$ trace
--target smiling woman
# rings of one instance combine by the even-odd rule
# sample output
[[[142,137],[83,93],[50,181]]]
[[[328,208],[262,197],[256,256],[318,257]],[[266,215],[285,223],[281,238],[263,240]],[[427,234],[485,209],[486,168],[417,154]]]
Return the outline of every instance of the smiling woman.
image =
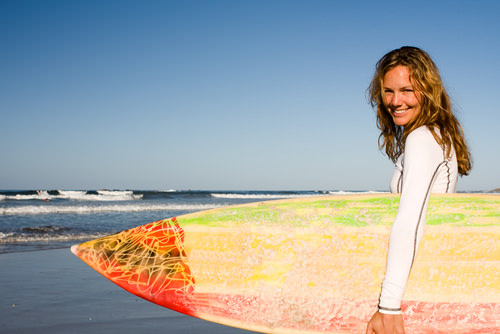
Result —
[[[414,130],[423,126],[428,127],[437,143],[445,148],[446,157],[450,157],[452,149],[454,147],[457,158],[460,175],[467,175],[471,168],[471,158],[464,137],[463,129],[453,113],[450,100],[442,82],[438,68],[426,52],[416,47],[403,47],[388,53],[379,61],[373,78],[368,89],[371,103],[377,113],[377,125],[381,132],[379,139],[379,145],[381,149],[385,147],[385,152],[392,161],[396,162],[403,152],[407,136]],[[410,107],[419,109],[406,122],[402,119],[403,124],[397,124],[394,118],[398,116],[405,116],[405,112]],[[395,94],[399,96],[394,100]],[[398,89],[398,92],[390,91]],[[408,103],[400,106],[400,103]]]
[[[403,47],[387,53],[377,64],[376,71],[369,88],[372,106],[377,108],[377,125],[381,131],[378,144],[397,165],[391,181],[391,192],[401,193],[400,204],[391,231],[386,271],[377,311],[369,322],[367,328],[366,334],[381,334],[404,333],[403,318],[401,314],[401,303],[408,279],[422,236],[430,193],[452,193],[456,191],[458,174],[466,176],[471,168],[470,156],[461,126],[453,114],[449,98],[443,86],[438,69],[427,53],[417,47]]]

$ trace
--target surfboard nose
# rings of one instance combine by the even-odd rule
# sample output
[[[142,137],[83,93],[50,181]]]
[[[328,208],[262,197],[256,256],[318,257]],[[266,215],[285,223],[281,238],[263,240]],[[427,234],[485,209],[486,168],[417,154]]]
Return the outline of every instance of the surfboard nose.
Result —
[[[71,247],[70,249],[73,254],[78,256],[78,249],[79,245],[77,244],[72,246]]]

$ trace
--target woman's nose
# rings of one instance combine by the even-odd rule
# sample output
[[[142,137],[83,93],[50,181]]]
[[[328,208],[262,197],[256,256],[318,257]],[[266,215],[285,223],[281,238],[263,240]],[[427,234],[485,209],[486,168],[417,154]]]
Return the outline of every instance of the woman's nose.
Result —
[[[396,106],[400,106],[402,104],[401,99],[402,101],[401,96],[399,92],[395,92],[392,96],[391,102],[390,100],[391,105]]]

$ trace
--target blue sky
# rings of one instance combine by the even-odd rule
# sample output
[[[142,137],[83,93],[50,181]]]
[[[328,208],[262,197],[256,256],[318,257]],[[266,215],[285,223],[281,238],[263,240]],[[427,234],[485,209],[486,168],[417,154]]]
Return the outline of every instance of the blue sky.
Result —
[[[500,113],[495,102],[499,96],[500,58],[500,5],[498,1],[297,1],[208,1],[20,1],[0,2],[0,155],[0,189],[124,189],[301,190],[366,189],[387,190],[394,165],[378,149],[374,114],[366,99],[366,90],[377,60],[387,52],[403,45],[414,45],[428,51],[438,65],[473,154],[474,163],[471,175],[459,180],[459,190],[489,190],[500,187],[499,165]]]

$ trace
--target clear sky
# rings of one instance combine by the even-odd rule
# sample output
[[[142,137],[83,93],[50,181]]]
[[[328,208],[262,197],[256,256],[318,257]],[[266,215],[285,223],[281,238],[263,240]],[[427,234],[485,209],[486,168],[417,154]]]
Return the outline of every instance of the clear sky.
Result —
[[[419,46],[428,52],[438,65],[473,154],[474,163],[471,175],[459,180],[459,190],[489,190],[500,187],[500,113],[495,100],[500,97],[500,1],[358,1],[278,0],[80,1],[45,1],[3,0],[0,5],[0,189],[159,189],[264,190],[387,190],[394,164],[378,150],[374,112],[366,101],[366,90],[377,60],[387,52],[403,45]]]

